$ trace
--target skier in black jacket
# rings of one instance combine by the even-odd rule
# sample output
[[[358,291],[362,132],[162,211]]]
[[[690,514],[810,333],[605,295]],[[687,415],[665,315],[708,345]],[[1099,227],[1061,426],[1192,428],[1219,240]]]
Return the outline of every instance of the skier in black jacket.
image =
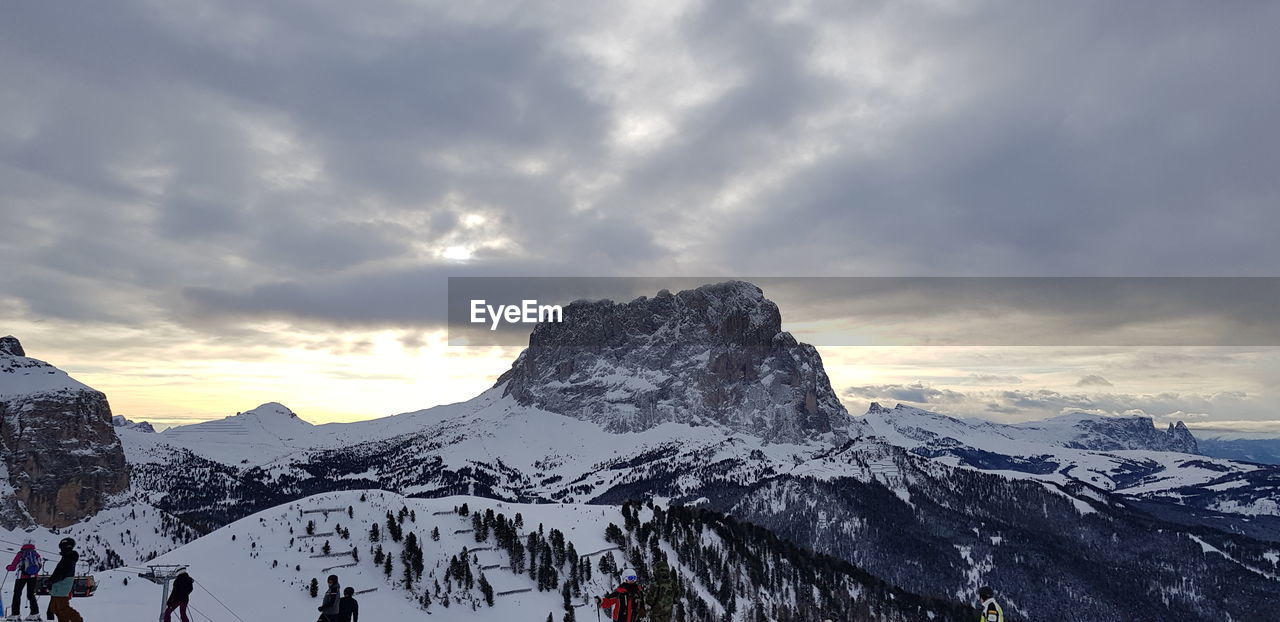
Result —
[[[187,613],[189,599],[194,587],[194,580],[188,573],[182,572],[175,578],[172,591],[166,603],[166,608],[163,615],[164,622],[171,622],[171,614],[175,609],[179,610],[181,622],[190,622]]]
[[[358,602],[354,597],[354,588],[348,587],[343,591],[344,596],[339,601],[339,611],[338,618],[339,622],[358,622]]]
[[[83,622],[83,618],[70,604],[71,594],[75,579],[75,570],[79,557],[78,553],[74,550],[75,542],[72,538],[64,538],[59,543],[61,558],[49,579],[51,600],[48,611],[55,616],[58,622]]]

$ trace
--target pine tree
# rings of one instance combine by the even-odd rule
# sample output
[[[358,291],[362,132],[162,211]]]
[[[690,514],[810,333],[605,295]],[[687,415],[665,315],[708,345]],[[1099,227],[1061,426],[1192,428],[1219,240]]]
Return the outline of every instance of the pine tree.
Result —
[[[319,592],[319,588],[318,579],[313,577],[310,582],[309,587],[309,593],[312,598],[316,598]]]
[[[491,607],[494,605],[494,594],[493,589],[483,573],[481,573],[478,582],[481,593],[487,605]]]
[[[383,569],[385,576],[390,577],[392,573],[392,563],[391,556],[387,555],[384,559]]]
[[[600,558],[599,567],[601,574],[607,577],[613,577],[618,571],[617,564],[612,552],[609,552]]]
[[[377,522],[372,523],[369,534],[369,538],[370,542],[378,542],[381,540],[381,536],[379,526]]]
[[[440,541],[440,534],[438,526],[432,528],[431,535],[431,539],[434,541]]]
[[[664,560],[658,559],[655,563],[652,583],[646,591],[647,608],[650,621],[655,622],[671,622],[672,616],[672,611],[675,601],[675,587],[672,573]]]
[[[626,536],[622,530],[616,524],[610,523],[607,527],[605,533],[605,540],[610,543],[614,544],[621,547],[626,545]]]

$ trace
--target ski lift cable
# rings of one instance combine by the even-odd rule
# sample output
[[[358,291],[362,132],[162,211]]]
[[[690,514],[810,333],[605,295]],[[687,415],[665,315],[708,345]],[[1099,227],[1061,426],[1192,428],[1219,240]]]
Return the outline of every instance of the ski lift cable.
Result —
[[[203,612],[188,604],[188,609],[200,616],[211,622],[214,622],[214,618],[211,617]]]
[[[192,581],[208,594],[234,617],[240,622],[244,622],[244,620],[215,595],[199,582],[200,581]]]

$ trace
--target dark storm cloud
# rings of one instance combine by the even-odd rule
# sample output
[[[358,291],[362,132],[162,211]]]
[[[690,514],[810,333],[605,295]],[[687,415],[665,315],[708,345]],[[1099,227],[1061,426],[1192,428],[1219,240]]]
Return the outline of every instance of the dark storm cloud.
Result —
[[[912,25],[899,46],[910,62],[938,65],[923,88],[938,105],[923,104],[892,141],[838,151],[814,163],[760,200],[764,208],[737,223],[721,250],[729,254],[750,249],[750,266],[770,266],[793,255],[793,234],[831,270],[873,273],[887,269],[918,274],[1270,274],[1278,257],[1263,233],[1280,227],[1280,213],[1268,208],[1280,197],[1280,186],[1266,164],[1280,156],[1280,127],[1269,121],[1280,98],[1280,83],[1266,79],[1280,43],[1264,33],[1280,23],[1280,9],[1274,5],[1237,6],[1225,12],[1201,4],[986,3],[951,15],[901,15],[926,9],[899,4],[883,11],[885,21]]]
[[[446,276],[464,274],[1266,274],[1279,258],[1269,233],[1280,228],[1277,183],[1269,167],[1280,157],[1280,129],[1273,121],[1280,85],[1271,78],[1280,8],[1270,5],[1062,3],[940,6],[900,3],[790,7],[711,2],[676,13],[663,46],[650,45],[643,18],[616,19],[613,8],[590,5],[523,11],[500,7],[374,3],[354,12],[345,4],[221,2],[196,8],[142,3],[6,3],[0,16],[0,217],[0,264],[4,307],[31,316],[138,325],[166,319],[201,329],[216,321],[269,317],[346,325],[434,326]],[[1126,289],[1107,301],[1052,290],[999,298],[958,288],[921,292],[899,286],[893,290],[785,290],[775,296],[788,319],[856,318],[869,324],[929,320],[942,308],[966,321],[996,304],[1050,318],[1037,329],[1064,335],[1129,328],[1132,307],[1168,320],[1217,314],[1204,300],[1172,301]],[[1243,299],[1206,331],[1242,334],[1275,318],[1269,299]],[[619,125],[633,113],[660,116],[672,130],[648,146],[618,145]],[[610,59],[609,46],[635,40],[638,58]],[[440,257],[452,246],[472,253],[465,269]],[[639,88],[666,74],[670,88]]]

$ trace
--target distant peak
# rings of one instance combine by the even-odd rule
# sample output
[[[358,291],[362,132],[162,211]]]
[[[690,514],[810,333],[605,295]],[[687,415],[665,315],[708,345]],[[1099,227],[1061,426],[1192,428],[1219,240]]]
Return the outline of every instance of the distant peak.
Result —
[[[11,335],[0,337],[0,354],[4,354],[14,356],[26,356],[23,348],[18,339]]]
[[[269,402],[260,405],[253,409],[241,414],[254,414],[272,416],[284,416],[297,419],[298,415],[282,404],[277,402]]]
[[[885,408],[878,402],[872,402],[869,408],[868,413],[879,413],[890,412]]]

